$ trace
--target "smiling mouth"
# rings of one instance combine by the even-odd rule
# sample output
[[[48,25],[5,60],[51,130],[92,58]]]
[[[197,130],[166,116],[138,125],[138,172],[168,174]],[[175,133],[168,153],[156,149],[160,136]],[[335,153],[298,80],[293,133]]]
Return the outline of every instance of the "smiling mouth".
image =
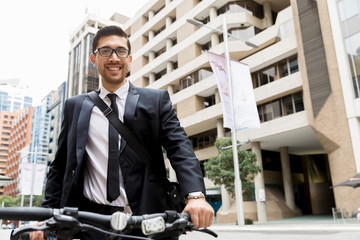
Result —
[[[114,71],[121,70],[121,67],[117,67],[111,66],[113,67],[108,67],[109,70]]]
[[[121,66],[107,66],[107,70],[108,69],[111,71],[120,71],[122,69]]]

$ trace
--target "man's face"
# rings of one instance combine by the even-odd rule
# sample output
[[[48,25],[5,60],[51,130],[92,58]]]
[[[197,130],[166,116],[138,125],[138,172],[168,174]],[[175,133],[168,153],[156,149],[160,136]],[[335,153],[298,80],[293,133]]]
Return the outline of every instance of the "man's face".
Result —
[[[112,92],[116,90],[124,84],[126,76],[129,70],[129,66],[132,61],[132,55],[125,58],[119,58],[114,51],[109,57],[103,57],[98,52],[95,54],[92,53],[90,57],[92,62],[97,68],[102,78],[102,85],[108,90]],[[114,35],[103,37],[102,36],[99,40],[97,48],[108,47],[114,49],[123,48],[128,49],[127,42],[126,38],[120,36]]]

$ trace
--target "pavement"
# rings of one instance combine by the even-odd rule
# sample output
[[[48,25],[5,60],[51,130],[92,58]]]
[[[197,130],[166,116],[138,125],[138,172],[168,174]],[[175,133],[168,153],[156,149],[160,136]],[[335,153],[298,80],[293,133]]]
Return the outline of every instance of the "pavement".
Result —
[[[232,224],[223,224],[215,223],[209,228],[216,232],[236,231],[253,232],[253,231],[260,232],[280,232],[282,231],[287,232],[291,231],[308,232],[336,232],[343,231],[360,232],[360,223],[355,219],[347,219],[349,220],[342,219],[334,220],[331,215],[311,215],[307,216],[302,216],[294,218],[290,218],[265,222],[254,222],[253,224],[241,226],[234,223]]]

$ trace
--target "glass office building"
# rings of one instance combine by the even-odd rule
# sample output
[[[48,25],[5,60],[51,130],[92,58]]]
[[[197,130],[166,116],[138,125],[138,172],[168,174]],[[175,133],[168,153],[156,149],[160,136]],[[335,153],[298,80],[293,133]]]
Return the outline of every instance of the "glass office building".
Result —
[[[357,99],[360,97],[360,0],[338,0],[338,6],[341,25],[342,33],[344,40],[346,52],[348,55],[349,66],[351,70],[351,75],[354,89],[354,93]]]

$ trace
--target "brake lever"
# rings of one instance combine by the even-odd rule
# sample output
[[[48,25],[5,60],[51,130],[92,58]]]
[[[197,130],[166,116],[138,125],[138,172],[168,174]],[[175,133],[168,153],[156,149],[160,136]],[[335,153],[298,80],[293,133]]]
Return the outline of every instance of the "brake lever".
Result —
[[[171,224],[167,224],[166,229],[166,230],[175,231],[182,231],[180,232],[185,233],[188,231],[197,231],[208,234],[216,238],[218,237],[218,234],[211,230],[207,228],[198,228],[194,227],[193,223],[190,222],[186,219],[178,219]]]
[[[27,233],[33,231],[42,231],[51,235],[63,238],[67,238],[80,231],[82,227],[80,223],[77,220],[77,219],[71,216],[55,215],[51,218],[45,221],[44,224],[38,226],[34,225],[25,225],[13,230],[10,239],[13,240],[21,239],[22,234]],[[60,228],[58,228],[59,225],[64,225]]]
[[[39,226],[31,225],[25,225],[15,229],[13,229],[10,235],[10,240],[13,240],[22,239],[20,238],[22,234],[27,233],[33,231],[47,231],[49,228],[50,227],[45,224]]]
[[[218,237],[218,234],[211,230],[207,228],[195,228],[194,226],[193,230],[196,231],[197,231],[201,232],[206,233],[216,238]]]

